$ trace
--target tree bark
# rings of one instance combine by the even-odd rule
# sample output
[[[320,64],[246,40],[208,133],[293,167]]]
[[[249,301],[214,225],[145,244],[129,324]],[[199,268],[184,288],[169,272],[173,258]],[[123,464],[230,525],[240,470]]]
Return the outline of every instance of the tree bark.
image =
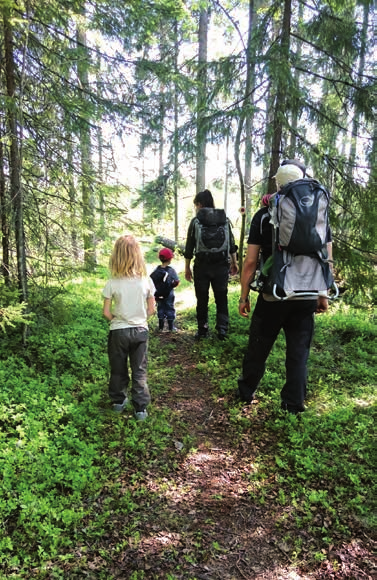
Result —
[[[21,171],[20,146],[18,136],[18,131],[16,97],[16,88],[15,65],[13,49],[13,35],[9,11],[8,9],[3,9],[4,38],[5,58],[5,67],[7,94],[8,99],[7,104],[7,123],[10,142],[10,194],[12,201],[14,213],[15,234],[17,262],[18,285],[20,292],[20,301],[26,301],[28,296],[27,271],[26,265],[25,240],[23,214],[23,194],[21,184]]]
[[[90,126],[85,114],[85,100],[86,102],[85,89],[89,88],[87,63],[88,61],[88,54],[86,46],[86,34],[83,28],[79,25],[77,31],[77,38],[80,56],[78,60],[77,70],[82,89],[81,97],[82,103],[82,110],[80,124],[80,145],[81,167],[81,187],[83,211],[84,237],[83,235],[84,247],[84,264],[87,271],[90,272],[94,271],[96,264],[95,216],[95,205],[93,189],[93,167],[91,155],[91,143]]]
[[[1,269],[6,287],[10,285],[10,241],[9,237],[10,233],[9,228],[9,212],[7,208],[9,207],[9,201],[6,190],[6,183],[4,169],[4,148],[2,139],[3,133],[1,131],[0,138],[0,203],[1,221],[2,243],[2,260]]]
[[[300,112],[296,106],[292,111],[291,116],[291,125],[292,129],[290,137],[290,143],[288,149],[288,157],[292,159],[297,156],[297,135],[298,121]],[[303,19],[304,9],[304,4],[300,2],[298,9],[298,24],[302,23]],[[296,59],[300,60],[301,55],[302,51],[302,43],[301,39],[297,39],[297,44]],[[294,75],[295,81],[296,86],[299,86],[301,73],[296,67]]]
[[[367,45],[368,24],[369,18],[369,7],[366,2],[363,7],[363,25],[362,30],[358,72],[359,78],[362,76],[365,66],[365,60]],[[349,158],[349,175],[352,176],[354,171],[357,151],[357,143],[360,120],[360,114],[358,110],[355,110],[353,118],[352,127],[351,142]]]
[[[204,190],[206,186],[206,154],[207,132],[206,114],[207,92],[207,58],[208,38],[209,8],[201,9],[199,17],[199,31],[198,35],[199,45],[198,68],[197,120],[197,134],[196,157],[196,192]]]
[[[246,112],[245,129],[245,171],[244,175],[245,191],[245,207],[246,215],[250,215],[251,205],[251,193],[252,189],[251,176],[252,163],[253,143],[253,118],[254,114],[252,110],[253,102],[253,90],[255,83],[255,77],[254,73],[255,61],[252,42],[255,23],[255,4],[254,0],[249,0],[249,17],[248,36],[246,56],[246,64],[247,68],[245,93],[246,97],[244,104],[250,110]]]
[[[241,227],[238,253],[239,257],[239,272],[242,273],[243,257],[243,247],[245,235],[246,213],[245,208],[247,200],[246,196],[247,192],[247,187],[251,188],[251,155],[252,147],[251,136],[252,118],[248,110],[252,97],[254,80],[252,50],[252,38],[254,18],[254,0],[249,0],[249,22],[248,41],[246,49],[246,77],[244,97],[241,110],[235,142],[235,162],[240,184],[240,199],[242,211],[241,216]],[[245,177],[242,173],[240,157],[240,149],[242,130],[247,119],[246,128],[247,133],[246,138],[245,165]],[[248,184],[245,179],[249,180]]]
[[[174,27],[174,69],[175,73],[174,86],[174,97],[173,95],[174,103],[174,131],[173,146],[174,168],[174,182],[173,186],[174,204],[174,238],[178,241],[179,232],[178,193],[179,158],[179,145],[178,134],[179,112],[179,107],[178,102],[179,96],[179,91],[177,82],[178,72],[178,58],[179,52],[178,29],[178,24],[175,20]]]
[[[279,166],[282,149],[283,119],[287,109],[287,102],[288,88],[286,80],[287,75],[284,75],[284,68],[279,76],[274,97],[274,113],[272,131],[272,140],[268,187],[268,193],[274,193],[276,190],[276,184],[273,178]],[[291,0],[284,0],[284,8],[281,35],[279,62],[285,67],[289,67],[290,32],[291,20]]]

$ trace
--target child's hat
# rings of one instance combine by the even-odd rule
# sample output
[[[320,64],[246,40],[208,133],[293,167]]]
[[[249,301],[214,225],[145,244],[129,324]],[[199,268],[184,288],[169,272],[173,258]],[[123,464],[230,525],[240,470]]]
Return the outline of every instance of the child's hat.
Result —
[[[296,159],[285,159],[281,162],[281,166],[290,165],[294,165],[301,169],[302,173],[303,173],[303,177],[305,177],[306,171],[306,166],[300,160]]]
[[[287,164],[279,167],[277,172],[275,176],[274,176],[279,185],[283,186],[290,182],[303,178],[302,170],[295,165],[291,164]]]
[[[165,261],[171,260],[174,256],[174,255],[173,251],[168,248],[164,248],[159,251],[159,258],[164,260]]]

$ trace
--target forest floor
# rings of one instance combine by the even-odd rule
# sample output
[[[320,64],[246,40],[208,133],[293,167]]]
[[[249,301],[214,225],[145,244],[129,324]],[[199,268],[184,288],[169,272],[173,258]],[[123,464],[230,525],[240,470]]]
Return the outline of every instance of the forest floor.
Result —
[[[131,541],[119,557],[115,566],[111,571],[115,578],[153,578],[197,580],[243,580],[366,579],[371,580],[377,578],[377,562],[373,554],[373,540],[355,528],[352,540],[339,538],[339,544],[330,546],[321,563],[313,561],[313,554],[316,550],[316,541],[307,530],[298,530],[289,523],[289,508],[278,504],[275,492],[268,496],[264,505],[257,504],[250,493],[250,475],[255,469],[256,456],[272,454],[278,434],[266,430],[264,415],[245,406],[241,413],[250,418],[250,428],[243,435],[234,431],[224,399],[214,396],[214,387],[198,369],[192,337],[183,332],[171,333],[158,333],[162,349],[171,340],[175,348],[169,353],[169,365],[181,365],[182,377],[172,380],[167,391],[153,400],[156,411],[168,410],[172,417],[174,434],[172,443],[175,461],[166,456],[166,465],[171,465],[170,473],[158,474],[159,468],[147,474],[146,485],[151,495],[139,504],[133,530],[139,539],[133,546]],[[292,561],[292,551],[286,543],[297,539],[301,547],[297,557]],[[287,510],[286,525],[277,527],[275,521]],[[193,452],[183,451],[183,441],[189,435]],[[131,575],[130,570],[136,571],[137,576]]]

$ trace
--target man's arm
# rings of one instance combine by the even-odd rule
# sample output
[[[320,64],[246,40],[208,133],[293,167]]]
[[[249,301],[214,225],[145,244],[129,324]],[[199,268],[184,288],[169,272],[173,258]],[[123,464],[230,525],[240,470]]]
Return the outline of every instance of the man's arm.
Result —
[[[189,225],[187,235],[185,249],[184,253],[185,261],[185,279],[190,282],[193,280],[192,270],[190,264],[193,257],[195,245],[194,224],[195,218],[191,220]]]
[[[242,316],[247,317],[250,310],[249,296],[250,284],[253,280],[257,267],[260,249],[260,245],[249,244],[248,247],[246,256],[243,265],[241,279],[241,294],[239,302],[239,314]]]
[[[230,271],[231,275],[233,275],[237,274],[238,270],[237,255],[237,246],[235,245],[235,241],[234,236],[230,222],[228,218],[227,219],[228,228],[229,236],[229,242],[230,264]]]
[[[190,263],[191,263],[191,259],[187,259],[186,257],[185,262],[185,279],[190,282],[193,280],[193,277],[191,268]]]

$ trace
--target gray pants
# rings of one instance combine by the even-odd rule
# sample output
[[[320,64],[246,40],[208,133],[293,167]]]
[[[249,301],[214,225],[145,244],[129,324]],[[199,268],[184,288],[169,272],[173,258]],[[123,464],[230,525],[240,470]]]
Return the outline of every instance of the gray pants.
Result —
[[[147,364],[148,332],[145,328],[139,327],[134,327],[115,330],[110,331],[108,339],[108,351],[111,373],[109,385],[109,396],[113,404],[122,404],[126,396],[130,380],[128,368],[128,361],[131,368],[131,375],[132,379],[131,388],[132,402],[136,412],[143,411],[150,402],[150,394],[147,383]]]

